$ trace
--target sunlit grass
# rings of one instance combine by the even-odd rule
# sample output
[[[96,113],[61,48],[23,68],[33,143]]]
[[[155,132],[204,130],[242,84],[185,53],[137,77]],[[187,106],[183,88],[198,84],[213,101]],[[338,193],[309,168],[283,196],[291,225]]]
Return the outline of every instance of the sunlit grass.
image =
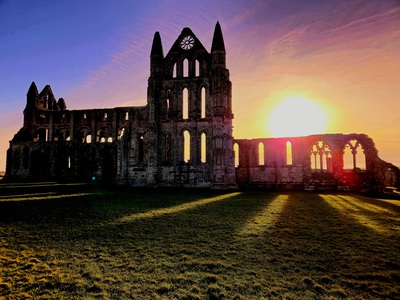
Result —
[[[43,190],[33,187],[2,189],[9,201],[0,201],[0,299],[103,299],[377,299],[381,298],[394,299],[400,297],[400,232],[399,227],[400,207],[396,201],[367,198],[355,195],[322,195],[307,193],[233,192],[197,190],[184,190],[106,189],[99,186],[77,186],[49,185]],[[22,199],[31,190],[33,196],[59,196],[59,198],[30,201],[13,201],[13,197]]]
[[[0,202],[7,202],[14,201],[12,202],[21,201],[28,201],[47,200],[62,199],[74,197],[81,197],[86,196],[91,194],[89,193],[82,193],[70,194],[56,195],[52,195],[48,193],[42,194],[43,193],[39,193],[37,194],[33,194],[28,196],[26,195],[16,195],[15,197],[11,196],[1,196],[0,198]]]
[[[179,205],[166,208],[157,209],[142,213],[134,214],[120,218],[116,223],[131,222],[139,219],[152,218],[159,217],[163,215],[176,213],[181,212],[185,210],[191,209],[214,202],[219,201],[235,196],[240,195],[239,191],[238,192],[231,193],[210,198],[197,200],[197,201],[186,203]]]
[[[385,208],[378,207],[362,201],[353,196],[325,195],[320,196],[330,205],[335,208],[358,221],[360,225],[365,226],[374,230],[382,234],[392,234],[394,230],[398,230],[400,223],[400,219],[396,213],[389,210]],[[399,224],[394,226],[389,228],[383,223],[379,221],[379,217],[384,214],[396,217],[392,217],[392,220]]]
[[[283,210],[285,204],[289,197],[288,195],[279,195],[270,202],[266,208],[261,211],[244,225],[240,230],[239,233],[240,236],[255,235],[260,235],[274,225],[277,220],[280,216],[280,214]]]

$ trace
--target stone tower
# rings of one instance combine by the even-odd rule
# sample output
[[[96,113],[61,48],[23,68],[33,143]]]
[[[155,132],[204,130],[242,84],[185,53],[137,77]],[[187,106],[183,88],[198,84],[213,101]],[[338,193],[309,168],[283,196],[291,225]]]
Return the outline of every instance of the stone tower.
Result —
[[[229,71],[226,67],[225,60],[226,53],[220,24],[216,23],[212,44],[211,53],[207,51],[191,29],[185,27],[172,46],[168,53],[164,56],[160,34],[156,31],[153,41],[150,59],[150,77],[148,81],[148,102],[151,144],[157,145],[152,154],[153,159],[158,165],[153,170],[155,180],[164,184],[169,183],[185,183],[191,186],[209,186],[223,188],[236,187],[233,148],[232,126],[231,83],[229,79]]]

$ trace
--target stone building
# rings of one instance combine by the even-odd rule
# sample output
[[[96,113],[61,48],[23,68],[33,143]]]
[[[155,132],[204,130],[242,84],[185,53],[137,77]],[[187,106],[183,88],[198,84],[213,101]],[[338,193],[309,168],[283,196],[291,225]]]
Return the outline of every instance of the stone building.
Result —
[[[311,189],[381,190],[386,186],[399,186],[399,168],[381,160],[372,140],[364,134],[330,134],[291,138],[271,138],[244,140],[233,140],[231,83],[225,59],[226,53],[221,27],[218,22],[215,27],[210,53],[206,50],[191,29],[185,27],[165,56],[163,49],[160,34],[155,32],[150,55],[150,76],[148,80],[147,105],[139,107],[121,107],[102,109],[68,110],[65,101],[61,98],[57,101],[49,85],[40,92],[32,82],[27,94],[23,126],[11,141],[7,154],[6,178],[10,180],[43,180],[88,181],[93,179],[133,186],[173,186],[226,188],[249,187]]]

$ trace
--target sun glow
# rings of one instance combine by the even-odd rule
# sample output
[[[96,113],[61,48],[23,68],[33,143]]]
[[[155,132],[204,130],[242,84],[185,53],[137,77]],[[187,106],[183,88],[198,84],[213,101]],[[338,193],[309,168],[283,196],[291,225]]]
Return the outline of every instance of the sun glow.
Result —
[[[272,135],[276,137],[297,136],[302,136],[321,133],[326,129],[328,117],[324,110],[314,101],[300,97],[291,97],[279,103],[272,111],[268,120],[268,128]]]

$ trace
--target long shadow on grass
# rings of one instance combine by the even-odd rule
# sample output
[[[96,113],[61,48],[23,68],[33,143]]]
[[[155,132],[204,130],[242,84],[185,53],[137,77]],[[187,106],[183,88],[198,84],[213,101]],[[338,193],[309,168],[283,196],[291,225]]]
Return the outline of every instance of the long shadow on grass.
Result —
[[[96,196],[84,197],[79,201],[69,200],[59,207],[61,212],[56,212],[58,201],[51,207],[43,208],[46,202],[33,202],[26,207],[23,222],[18,221],[18,213],[12,213],[15,219],[9,218],[7,224],[20,231],[18,236],[7,236],[5,240],[14,243],[24,243],[42,255],[38,259],[56,261],[60,274],[69,274],[69,284],[85,284],[89,289],[77,285],[74,291],[68,291],[70,295],[92,295],[100,290],[113,298],[146,298],[141,296],[154,293],[165,298],[229,298],[255,299],[280,297],[299,298],[317,298],[321,295],[334,298],[363,296],[388,297],[397,291],[392,279],[399,278],[399,237],[382,235],[368,227],[364,226],[345,210],[338,210],[317,194],[298,193],[282,194],[262,192],[246,192],[220,198],[228,193],[205,191],[190,191],[98,190]],[[41,210],[44,215],[56,214],[65,221],[40,219],[39,224],[28,220]],[[95,281],[96,289],[91,290]]]
[[[262,249],[262,243],[266,245],[263,251],[259,250],[260,256],[270,263],[269,267],[277,272],[281,272],[281,276],[287,281],[287,288],[296,290],[300,293],[309,293],[309,297],[320,294],[329,297],[353,297],[362,295],[362,297],[387,297],[399,292],[394,279],[399,277],[399,235],[383,235],[360,222],[354,217],[353,212],[332,204],[330,201],[343,202],[338,196],[328,201],[326,195],[294,193],[290,195],[273,229],[265,232],[264,239],[259,245],[258,249]],[[304,291],[300,291],[303,284]]]
[[[1,233],[8,233],[4,240],[11,250],[29,249],[30,253],[39,253],[35,259],[49,263],[57,264],[59,271],[66,278],[71,278],[66,286],[76,286],[75,290],[67,293],[92,294],[91,290],[83,290],[82,284],[92,287],[94,281],[104,278],[113,279],[108,283],[103,283],[101,290],[106,291],[114,298],[121,297],[113,282],[120,282],[124,287],[129,286],[126,296],[137,295],[138,297],[147,291],[158,290],[161,284],[167,282],[174,282],[174,290],[180,291],[168,296],[172,298],[181,298],[178,293],[186,293],[191,286],[195,291],[194,296],[206,294],[211,283],[218,285],[210,293],[218,292],[221,286],[229,287],[233,294],[242,293],[257,293],[261,285],[252,286],[257,277],[252,268],[248,268],[241,259],[253,256],[253,251],[245,254],[248,242],[243,243],[235,241],[236,233],[275,197],[264,193],[254,193],[238,194],[215,201],[203,201],[223,196],[222,192],[190,192],[186,191],[163,193],[159,191],[112,191],[102,190],[94,196],[84,197],[80,200],[56,201],[24,201],[16,203],[1,203],[0,207],[5,208],[4,216],[9,214],[7,221],[2,220]],[[171,210],[170,213],[135,219],[119,224],[114,223],[122,217],[160,210]],[[170,289],[164,288],[158,292],[163,294]],[[93,293],[99,290],[98,286]]]

